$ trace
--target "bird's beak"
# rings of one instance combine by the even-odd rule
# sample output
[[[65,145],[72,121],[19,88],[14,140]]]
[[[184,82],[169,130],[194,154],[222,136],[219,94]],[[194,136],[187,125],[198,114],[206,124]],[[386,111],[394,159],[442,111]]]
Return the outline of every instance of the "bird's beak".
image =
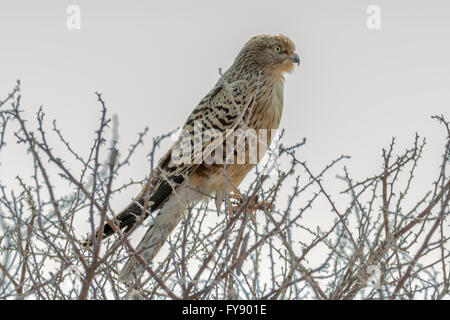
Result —
[[[298,66],[300,64],[300,60],[299,56],[295,53],[289,58],[295,63],[297,63]]]

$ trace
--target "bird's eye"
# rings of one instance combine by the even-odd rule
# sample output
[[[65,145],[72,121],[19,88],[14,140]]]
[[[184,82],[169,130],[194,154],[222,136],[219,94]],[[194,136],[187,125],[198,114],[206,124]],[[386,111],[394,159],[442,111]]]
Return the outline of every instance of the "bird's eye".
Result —
[[[278,46],[274,48],[274,51],[278,53],[282,52],[281,51],[280,46],[279,48]]]

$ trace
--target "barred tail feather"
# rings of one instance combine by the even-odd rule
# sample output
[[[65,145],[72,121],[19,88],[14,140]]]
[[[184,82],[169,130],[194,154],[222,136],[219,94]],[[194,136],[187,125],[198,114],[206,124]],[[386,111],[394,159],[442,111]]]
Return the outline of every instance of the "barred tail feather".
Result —
[[[145,196],[147,187],[144,187],[136,199],[115,217],[118,229],[122,230],[122,232],[126,233],[133,228],[138,218],[142,215],[142,211],[145,205]],[[172,183],[168,183],[167,181],[163,181],[153,193],[150,197],[147,210],[144,214],[144,221],[149,215],[149,211],[153,212],[157,210],[169,199],[173,192],[173,186],[180,184],[185,180],[182,176],[175,176]],[[109,224],[105,224],[103,228],[103,240],[114,234],[114,229]],[[89,235],[86,239],[82,241],[82,249],[87,250],[92,244],[92,235]],[[100,230],[97,229],[95,233],[95,237],[97,240]]]
[[[187,186],[178,187],[177,190],[162,207],[152,223],[149,227],[139,245],[136,247],[135,252],[148,264],[151,262],[163,245],[168,236],[181,220],[185,211],[189,204],[194,205],[200,201],[204,196],[200,193]],[[135,277],[139,277],[145,270],[145,266],[135,257],[131,256],[119,274],[119,281],[124,282],[129,282]]]

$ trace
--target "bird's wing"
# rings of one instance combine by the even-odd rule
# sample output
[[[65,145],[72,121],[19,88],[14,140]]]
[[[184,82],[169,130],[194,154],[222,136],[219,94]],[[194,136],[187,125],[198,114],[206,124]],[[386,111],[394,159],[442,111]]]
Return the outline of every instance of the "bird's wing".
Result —
[[[156,177],[152,183],[152,190],[150,197],[152,211],[160,207],[168,198],[176,187],[184,181],[198,166],[206,156],[212,153],[243,120],[247,110],[252,107],[253,102],[256,95],[256,88],[250,88],[247,81],[243,80],[239,80],[231,83],[225,83],[221,80],[192,112],[185,123],[181,134],[178,140],[159,162],[156,168]],[[202,139],[198,144],[194,141],[196,137],[194,131],[195,128],[200,128],[203,133],[206,129],[221,135],[212,139]]]

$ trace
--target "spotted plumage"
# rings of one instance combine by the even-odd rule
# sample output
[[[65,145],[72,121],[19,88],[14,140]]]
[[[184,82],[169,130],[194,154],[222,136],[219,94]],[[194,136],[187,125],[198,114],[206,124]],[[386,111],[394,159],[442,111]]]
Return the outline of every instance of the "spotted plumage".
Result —
[[[206,196],[215,193],[217,206],[220,207],[226,193],[231,191],[233,186],[238,186],[255,164],[246,162],[242,164],[234,163],[227,164],[225,170],[223,164],[205,161],[206,156],[216,154],[217,148],[225,143],[236,130],[250,128],[257,132],[261,129],[269,129],[268,145],[273,138],[270,134],[270,129],[278,129],[283,107],[284,73],[292,71],[295,63],[300,63],[293,42],[283,35],[272,36],[268,35],[260,35],[250,39],[240,51],[231,67],[222,75],[217,83],[194,109],[183,126],[182,135],[170,150],[162,157],[149,180],[150,185],[149,212],[160,211],[152,217],[153,221],[136,250],[146,262],[150,262],[159,250],[167,236],[182,218],[184,211],[188,205],[194,205]],[[134,202],[116,216],[117,226],[125,232],[131,229],[142,212],[147,186],[145,186]],[[120,281],[128,281],[142,273],[144,268],[136,259],[132,262],[132,256],[122,270],[119,277]],[[195,135],[196,125],[202,133],[212,131],[217,133],[220,137],[215,139],[201,139]],[[104,238],[114,233],[111,226],[107,225],[103,229]],[[224,173],[231,182],[225,188]],[[187,142],[183,139],[187,136],[193,137]],[[258,155],[258,162],[263,155]]]

